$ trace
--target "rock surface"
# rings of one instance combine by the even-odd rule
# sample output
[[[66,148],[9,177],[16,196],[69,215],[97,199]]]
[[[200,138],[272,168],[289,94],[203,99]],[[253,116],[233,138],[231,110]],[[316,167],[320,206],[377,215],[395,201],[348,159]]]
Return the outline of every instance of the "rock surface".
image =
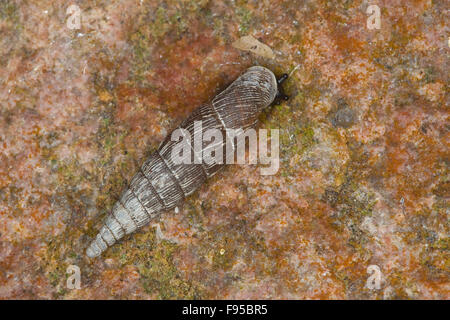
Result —
[[[75,14],[65,14],[70,2],[58,0],[21,1],[1,0],[0,5],[0,298],[38,299],[206,299],[323,299],[449,299],[449,116],[448,30],[445,1],[375,1],[381,9],[381,29],[367,29],[367,1],[163,1],[135,0],[73,1],[81,10],[80,30],[68,28]],[[212,98],[248,66],[261,64],[280,74],[298,68],[285,86],[292,99],[261,115],[261,128],[280,129],[280,171],[274,176],[260,176],[258,166],[230,166],[208,182],[174,212],[164,213],[159,220],[108,250],[100,259],[88,260],[83,253],[119,193],[141,163],[168,133],[198,105]],[[275,58],[270,60],[233,48],[232,43],[244,35],[251,35],[274,50]],[[81,272],[81,290],[67,288],[68,266],[77,265]],[[369,265],[380,269],[379,287],[370,281]]]

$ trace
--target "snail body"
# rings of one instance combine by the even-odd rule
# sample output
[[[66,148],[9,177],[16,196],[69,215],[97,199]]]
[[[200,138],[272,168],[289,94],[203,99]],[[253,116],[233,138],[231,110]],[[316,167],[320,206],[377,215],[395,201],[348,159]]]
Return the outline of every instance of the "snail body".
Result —
[[[86,250],[86,255],[91,258],[97,257],[108,248],[125,236],[145,226],[162,211],[173,209],[181,202],[224,166],[223,161],[203,161],[202,152],[207,149],[212,147],[216,141],[202,141],[200,150],[192,150],[193,161],[188,164],[175,162],[172,155],[177,142],[172,140],[172,134],[169,134],[154,153],[145,161],[116,202],[97,235]],[[202,133],[210,129],[218,129],[226,138],[228,129],[245,129],[253,127],[257,124],[258,116],[263,109],[273,103],[276,98],[287,98],[283,93],[279,85],[288,76],[284,76],[278,81],[271,71],[263,67],[257,66],[248,69],[223,91],[213,98],[211,102],[202,105],[196,109],[181,124],[178,129],[194,138],[196,127],[195,122],[200,122]],[[224,148],[228,141],[234,147],[234,140],[226,139],[219,146],[225,150],[224,157],[235,149]]]

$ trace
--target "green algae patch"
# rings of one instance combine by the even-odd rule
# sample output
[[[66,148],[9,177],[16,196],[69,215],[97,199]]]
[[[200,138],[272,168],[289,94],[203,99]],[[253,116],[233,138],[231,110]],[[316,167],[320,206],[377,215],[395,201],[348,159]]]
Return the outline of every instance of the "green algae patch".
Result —
[[[236,11],[239,23],[239,31],[241,36],[246,35],[249,31],[252,24],[252,14],[247,8],[243,7],[238,7]]]
[[[161,299],[196,299],[199,295],[199,289],[184,279],[174,264],[172,258],[174,251],[177,250],[177,246],[166,241],[163,241],[158,244],[157,248],[151,252],[151,256],[147,256],[150,262],[139,266],[139,272],[141,276],[141,282],[146,292],[151,293],[158,292],[158,297]]]
[[[119,262],[122,268],[128,265],[136,266],[139,277],[139,282],[145,292],[159,299],[198,299],[202,297],[203,293],[203,288],[201,284],[188,279],[178,270],[174,261],[174,257],[181,248],[176,244],[166,240],[162,240],[158,241],[155,230],[147,228],[144,229],[130,236],[125,237],[124,240],[116,244],[105,252],[105,259],[112,259]]]

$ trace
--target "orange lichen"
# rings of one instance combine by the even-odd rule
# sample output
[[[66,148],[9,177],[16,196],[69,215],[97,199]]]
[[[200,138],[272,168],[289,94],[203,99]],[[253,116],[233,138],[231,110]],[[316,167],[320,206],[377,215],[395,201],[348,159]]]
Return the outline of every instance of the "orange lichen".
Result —
[[[85,25],[79,30],[70,30],[61,19],[68,5],[62,0],[15,4],[7,0],[0,3],[0,180],[0,298],[123,299],[191,298],[380,299],[448,299],[448,140],[448,73],[445,4],[437,1],[377,1],[381,11],[381,29],[368,30],[366,9],[357,2],[238,1],[232,6],[220,1],[163,1],[114,0],[97,7],[81,7]],[[280,74],[297,68],[285,85],[292,98],[280,106],[267,109],[261,117],[261,128],[280,129],[280,171],[274,176],[260,176],[258,166],[228,166],[193,194],[177,211],[161,215],[159,231],[149,226],[110,249],[98,260],[86,260],[84,250],[122,189],[140,164],[170,131],[196,107],[210,99],[250,65],[262,64]],[[266,59],[232,48],[233,41],[248,34],[273,48],[275,59]],[[66,287],[66,268],[75,263],[82,271],[82,290],[71,290]],[[369,265],[378,265],[384,277],[379,291],[367,287]]]

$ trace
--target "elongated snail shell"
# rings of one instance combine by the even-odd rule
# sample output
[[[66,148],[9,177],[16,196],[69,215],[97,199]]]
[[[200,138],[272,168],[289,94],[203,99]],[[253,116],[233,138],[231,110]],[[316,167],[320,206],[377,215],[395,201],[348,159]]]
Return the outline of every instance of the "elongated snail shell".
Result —
[[[145,161],[115,204],[99,232],[86,251],[88,257],[96,257],[123,237],[146,225],[161,212],[173,208],[196,190],[208,178],[218,172],[224,165],[220,163],[207,164],[203,161],[199,164],[175,164],[171,158],[172,150],[177,142],[171,141],[170,133],[156,151]],[[194,137],[194,121],[202,121],[202,135],[207,129],[217,128],[226,138],[226,129],[246,129],[255,126],[260,112],[272,103],[277,95],[278,91],[277,79],[271,71],[263,67],[255,66],[248,69],[223,91],[214,97],[212,101],[197,108],[191,114],[179,127],[188,130],[190,137]],[[193,152],[193,156],[202,159],[200,152]],[[213,142],[203,142],[203,149],[205,149]],[[224,158],[227,152],[234,152],[234,143],[233,150],[224,149]],[[226,143],[226,139],[223,139],[222,148]]]

